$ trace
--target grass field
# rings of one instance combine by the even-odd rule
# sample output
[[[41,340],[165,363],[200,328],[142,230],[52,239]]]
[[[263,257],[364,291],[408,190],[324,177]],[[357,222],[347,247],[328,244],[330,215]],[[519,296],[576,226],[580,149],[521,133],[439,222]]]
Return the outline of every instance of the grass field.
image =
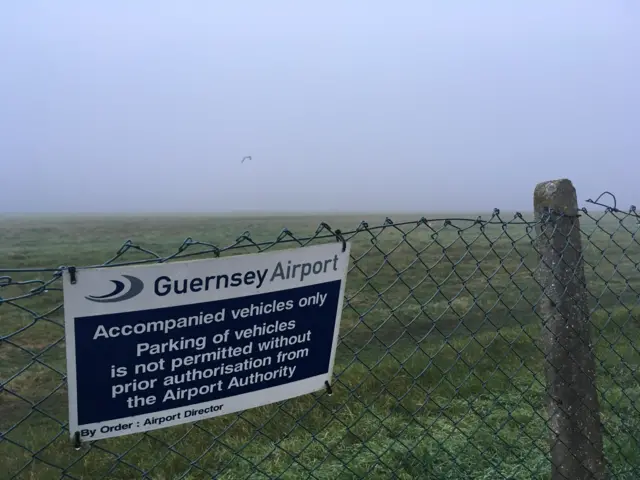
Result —
[[[415,221],[400,227],[371,228],[384,223],[384,217],[367,215],[368,226],[351,237],[353,245],[335,373],[337,377],[332,396],[322,392],[242,413],[139,435],[99,441],[76,452],[64,430],[67,414],[62,296],[57,281],[46,292],[0,305],[0,404],[0,478],[51,479],[62,477],[126,479],[140,478],[169,479],[313,478],[322,479],[381,478],[418,479],[545,479],[549,476],[542,357],[538,344],[540,320],[535,308],[541,291],[531,275],[539,260],[532,245],[533,229],[520,224],[481,226],[471,221],[417,223],[418,217],[393,216],[394,222]],[[616,479],[640,479],[640,387],[638,375],[640,336],[640,248],[637,222],[606,214],[597,223],[587,215],[581,218],[592,315],[607,460]],[[222,255],[257,252],[251,242],[274,242],[285,227],[298,239],[312,238],[320,221],[349,232],[363,220],[359,216],[255,217],[133,217],[3,218],[0,224],[0,269],[102,264],[114,256],[125,240],[164,257],[175,253],[186,237],[222,247],[233,243],[246,230],[252,238]],[[40,284],[8,285],[3,281],[0,297],[13,298]],[[51,272],[5,273],[15,281],[51,279]],[[151,258],[150,254],[130,247],[116,262]],[[207,250],[206,245],[190,245],[183,254]],[[290,241],[271,248],[292,248],[299,244]],[[309,243],[336,241],[326,237]]]

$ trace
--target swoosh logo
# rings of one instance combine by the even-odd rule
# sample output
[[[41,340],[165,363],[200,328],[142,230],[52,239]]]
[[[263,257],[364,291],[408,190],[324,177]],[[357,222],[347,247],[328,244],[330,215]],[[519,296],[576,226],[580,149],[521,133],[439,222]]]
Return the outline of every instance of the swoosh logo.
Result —
[[[122,275],[122,277],[128,280],[129,286],[127,290],[125,283],[119,280],[110,280],[115,286],[114,290],[106,294],[97,296],[91,295],[84,297],[88,300],[99,303],[112,303],[124,301],[132,298],[141,293],[144,287],[143,281],[136,277],[129,275]]]

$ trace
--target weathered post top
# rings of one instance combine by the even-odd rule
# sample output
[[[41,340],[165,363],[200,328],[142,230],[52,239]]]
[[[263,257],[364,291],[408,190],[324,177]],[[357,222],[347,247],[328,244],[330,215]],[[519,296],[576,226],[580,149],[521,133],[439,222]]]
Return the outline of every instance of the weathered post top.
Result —
[[[534,193],[534,210],[538,213],[542,212],[545,208],[551,209],[558,213],[573,216],[578,214],[578,206],[576,190],[569,179],[559,179],[539,183],[535,188]]]

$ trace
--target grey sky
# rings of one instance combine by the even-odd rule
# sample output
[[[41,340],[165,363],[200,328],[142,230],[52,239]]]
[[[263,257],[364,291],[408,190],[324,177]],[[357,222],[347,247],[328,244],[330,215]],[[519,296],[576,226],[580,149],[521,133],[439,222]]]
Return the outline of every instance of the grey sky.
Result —
[[[87,2],[55,1],[5,2],[0,19],[0,119],[1,211],[62,211],[401,210],[424,211],[531,209],[532,190],[538,181],[568,176],[574,181],[582,200],[608,189],[616,193],[622,206],[640,202],[640,4],[635,1],[488,1],[475,2],[421,1],[248,1],[240,2],[153,0]],[[254,159],[240,164],[245,154]]]

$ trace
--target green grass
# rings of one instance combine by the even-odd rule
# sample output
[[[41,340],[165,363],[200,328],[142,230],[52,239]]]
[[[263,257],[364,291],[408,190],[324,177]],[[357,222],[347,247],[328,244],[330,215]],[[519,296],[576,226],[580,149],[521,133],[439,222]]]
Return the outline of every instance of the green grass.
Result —
[[[174,479],[308,478],[329,479],[373,478],[424,479],[549,479],[549,470],[542,353],[538,345],[540,318],[535,309],[541,291],[531,275],[538,262],[530,231],[519,225],[481,227],[471,222],[432,221],[430,226],[417,224],[359,231],[351,240],[353,245],[335,372],[337,378],[332,396],[323,392],[198,423],[96,442],[76,452],[68,441],[64,343],[60,284],[56,281],[43,293],[0,305],[0,346],[0,460],[0,478],[51,479],[60,477],[126,479],[135,478]],[[252,242],[273,242],[286,226],[297,239],[312,237],[320,221],[349,232],[362,221],[358,216],[256,217],[86,217],[5,217],[0,224],[0,268],[34,268],[100,264],[113,257],[125,240],[163,256],[173,254],[187,237],[222,247],[233,243],[246,230],[251,236],[225,255],[257,252]],[[637,372],[640,364],[639,246],[635,222],[620,223],[610,213],[597,223],[585,215],[581,220],[592,317],[607,461],[614,478],[640,478],[640,385]],[[0,287],[1,297],[12,298],[40,284]],[[116,262],[149,259],[150,255],[133,247],[126,250]],[[10,273],[14,281],[51,279],[48,273]],[[370,226],[383,224],[384,217],[367,215]],[[208,247],[192,244],[182,253],[196,253]],[[272,249],[296,247],[296,242],[275,244]],[[336,240],[324,237],[309,244]],[[397,222],[415,218],[392,217]]]

